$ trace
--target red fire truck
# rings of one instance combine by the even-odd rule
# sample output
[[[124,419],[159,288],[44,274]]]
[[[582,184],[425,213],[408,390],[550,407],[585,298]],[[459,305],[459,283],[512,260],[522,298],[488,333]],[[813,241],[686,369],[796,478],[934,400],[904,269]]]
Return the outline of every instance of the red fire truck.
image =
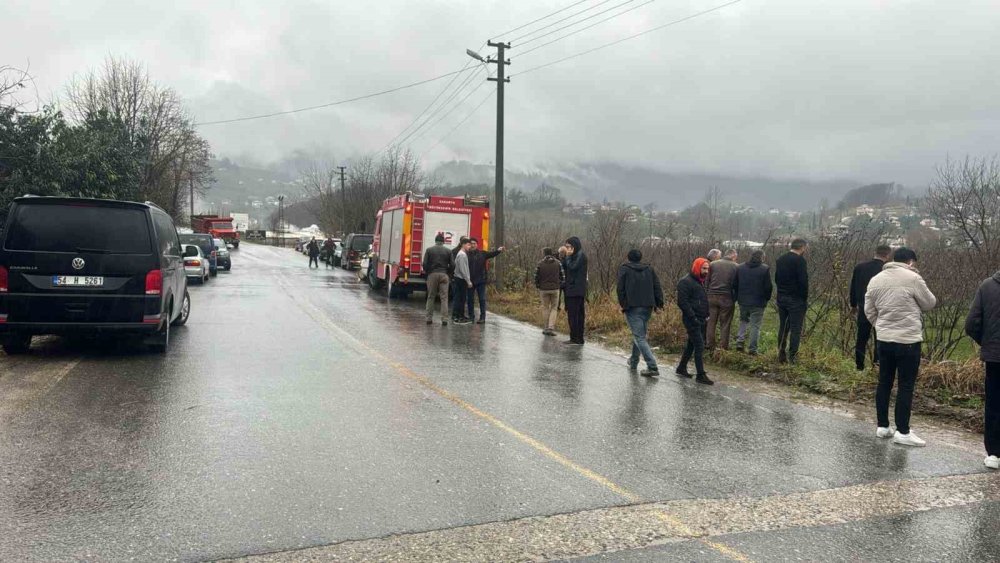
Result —
[[[430,196],[409,192],[385,200],[380,211],[376,215],[372,253],[370,258],[367,279],[373,289],[386,288],[390,297],[415,291],[426,291],[426,280],[421,266],[424,250],[435,244],[436,234],[444,234],[446,247],[454,248],[463,235],[479,239],[481,249],[489,250],[489,201],[487,197],[464,197]]]
[[[237,248],[239,247],[239,234],[235,229],[233,223],[233,218],[210,215],[193,215],[191,218],[191,228],[196,233],[205,233],[210,234],[213,238],[217,238],[221,239]]]

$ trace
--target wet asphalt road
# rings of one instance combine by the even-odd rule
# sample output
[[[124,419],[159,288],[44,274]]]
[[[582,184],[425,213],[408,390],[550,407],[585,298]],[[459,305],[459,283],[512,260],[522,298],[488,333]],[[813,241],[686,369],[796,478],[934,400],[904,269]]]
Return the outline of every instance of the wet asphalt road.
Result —
[[[306,269],[306,258],[289,250],[249,245],[234,253],[234,270],[192,290],[192,315],[187,327],[174,332],[170,353],[162,357],[87,341],[37,340],[30,356],[0,359],[0,560],[205,560],[276,552],[360,540],[651,502],[756,497],[788,498],[856,485],[983,473],[979,453],[932,441],[926,449],[910,450],[874,439],[870,424],[725,385],[707,388],[667,377],[651,380],[628,374],[622,358],[597,347],[568,348],[534,328],[494,316],[485,326],[425,326],[420,298],[391,302],[357,282],[353,272]],[[685,541],[664,545],[634,543],[610,554],[611,547],[542,552],[626,560],[694,559],[778,560],[949,559],[982,560],[984,553],[997,554],[1000,508],[985,490],[949,509],[901,504],[900,515],[871,520],[843,518],[842,527],[805,518],[792,528],[758,530],[695,541],[681,522],[662,518]],[[888,551],[888,537],[900,547]]]

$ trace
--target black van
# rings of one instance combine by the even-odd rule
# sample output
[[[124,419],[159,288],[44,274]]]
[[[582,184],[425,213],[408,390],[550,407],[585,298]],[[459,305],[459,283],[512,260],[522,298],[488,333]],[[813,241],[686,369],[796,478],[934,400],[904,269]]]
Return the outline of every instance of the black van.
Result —
[[[340,266],[344,269],[351,270],[359,267],[363,256],[373,242],[373,234],[351,233],[344,240]]]
[[[156,351],[165,352],[169,343],[171,325],[180,326],[187,322],[190,310],[181,246],[172,218],[154,204],[94,199],[26,196],[14,200],[0,237],[0,343],[8,354],[26,353],[34,335],[63,334],[130,333],[140,335]]]

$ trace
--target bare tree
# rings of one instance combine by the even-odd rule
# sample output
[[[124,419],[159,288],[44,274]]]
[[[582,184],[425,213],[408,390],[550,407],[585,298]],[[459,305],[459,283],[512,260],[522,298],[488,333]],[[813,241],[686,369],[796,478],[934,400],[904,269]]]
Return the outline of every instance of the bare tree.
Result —
[[[67,108],[70,116],[81,122],[93,115],[104,114],[121,124],[130,144],[137,148],[142,160],[142,172],[139,190],[142,197],[160,205],[176,218],[183,216],[190,201],[191,192],[204,193],[213,181],[209,160],[212,156],[209,145],[196,131],[179,95],[173,90],[154,83],[141,63],[109,56],[102,68],[73,81],[67,88]]]
[[[0,65],[0,110],[7,109],[21,110],[30,96],[25,95],[25,91],[30,88],[34,90],[34,99],[37,107],[38,103],[38,94],[28,68],[23,69],[8,65]]]
[[[963,161],[948,160],[936,169],[937,177],[929,188],[925,202],[928,211],[937,222],[938,226],[950,233],[956,240],[979,251],[987,252],[995,257],[1000,241],[1000,160],[995,156],[991,158],[967,158]]]

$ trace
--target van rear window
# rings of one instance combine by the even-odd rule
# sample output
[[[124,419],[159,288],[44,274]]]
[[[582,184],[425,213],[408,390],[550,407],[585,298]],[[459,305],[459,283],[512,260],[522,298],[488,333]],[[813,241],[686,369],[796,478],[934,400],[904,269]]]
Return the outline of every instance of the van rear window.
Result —
[[[351,250],[363,251],[367,250],[372,243],[373,239],[373,235],[367,235],[363,236],[356,236],[352,238],[351,243]]]
[[[5,244],[7,250],[75,253],[88,251],[115,254],[153,254],[147,214],[144,210],[85,205],[19,204],[12,218]]]

